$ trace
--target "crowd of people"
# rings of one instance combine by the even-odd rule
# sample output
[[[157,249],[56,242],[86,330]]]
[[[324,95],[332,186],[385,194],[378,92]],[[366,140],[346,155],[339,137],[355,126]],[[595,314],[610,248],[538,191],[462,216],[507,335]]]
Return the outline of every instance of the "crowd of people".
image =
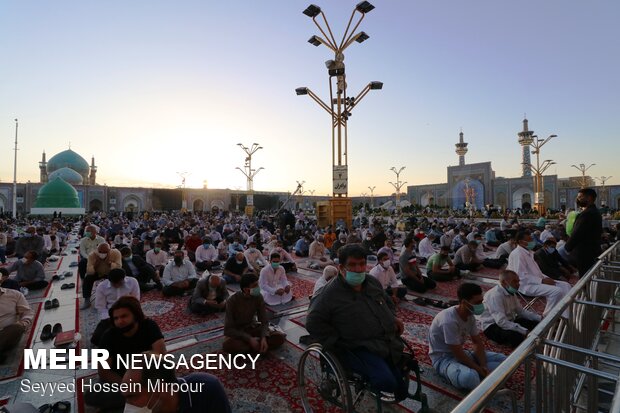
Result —
[[[438,283],[469,279],[484,267],[499,271],[499,283],[484,294],[477,282],[459,281],[458,300],[444,305],[431,324],[428,337],[429,355],[438,374],[457,388],[472,389],[504,359],[503,355],[486,350],[483,337],[515,348],[570,289],[570,283],[587,272],[604,247],[619,237],[617,227],[603,230],[601,216],[594,204],[597,194],[591,189],[580,190],[577,203],[582,210],[569,231],[566,222],[523,224],[515,217],[505,216],[499,225],[444,217],[434,219],[410,217],[404,229],[394,218],[364,217],[355,228],[348,229],[341,225],[322,227],[302,213],[272,217],[266,214],[254,218],[222,212],[196,213],[143,213],[138,216],[92,214],[79,221],[68,218],[25,222],[1,221],[0,256],[4,265],[7,256],[19,259],[1,268],[2,280],[0,291],[0,357],[5,357],[17,344],[34,317],[24,295],[47,286],[42,263],[60,254],[73,230],[79,240],[78,274],[82,280],[82,311],[88,311],[93,304],[100,320],[90,340],[93,346],[108,349],[111,355],[150,352],[164,355],[167,349],[159,325],[144,315],[139,299],[146,292],[167,296],[188,296],[188,310],[200,316],[223,312],[223,351],[230,353],[265,353],[283,345],[286,335],[270,326],[266,307],[282,305],[296,299],[288,273],[297,271],[300,263],[320,272],[311,297],[306,326],[311,337],[329,349],[334,349],[345,367],[365,376],[375,389],[406,397],[404,374],[409,367],[402,360],[404,323],[396,317],[396,307],[415,293],[417,304],[425,305],[424,293],[437,288]],[[86,393],[85,402],[104,411],[116,411],[142,395]],[[213,398],[201,400],[199,404],[230,409],[220,383],[213,376],[201,375],[191,378],[209,383]],[[523,309],[518,295],[546,298],[546,307],[542,315]],[[98,381],[119,384],[135,371],[99,370]],[[474,350],[464,349],[469,336]],[[370,259],[377,264],[368,270]]]

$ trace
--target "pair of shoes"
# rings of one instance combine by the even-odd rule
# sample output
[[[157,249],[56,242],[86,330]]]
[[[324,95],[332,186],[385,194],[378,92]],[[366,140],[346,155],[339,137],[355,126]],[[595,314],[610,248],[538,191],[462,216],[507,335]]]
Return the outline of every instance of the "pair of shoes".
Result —
[[[73,261],[75,262],[71,262],[69,265],[69,267],[77,267],[79,265],[77,261]]]
[[[46,341],[56,337],[56,335],[63,331],[62,326],[60,323],[56,323],[52,328],[51,324],[47,324],[44,326],[40,336],[41,341]]]
[[[71,277],[73,276],[73,272],[71,271],[65,271],[67,272],[63,273],[63,276],[66,277]]]
[[[61,290],[63,290],[75,288],[75,283],[66,283],[61,286]]]
[[[62,275],[55,275],[52,277],[52,281],[64,280],[65,278],[64,274]]]
[[[38,409],[40,413],[69,413],[71,410],[71,403],[67,401],[60,401],[53,404],[45,404],[39,407]]]
[[[88,298],[84,298],[84,302],[81,307],[80,305],[80,310],[84,310],[90,308],[91,306],[90,297]]]
[[[49,300],[45,301],[44,306],[45,310],[54,309],[52,308],[57,308],[61,305],[59,305],[59,300],[56,298],[52,299],[54,300]]]

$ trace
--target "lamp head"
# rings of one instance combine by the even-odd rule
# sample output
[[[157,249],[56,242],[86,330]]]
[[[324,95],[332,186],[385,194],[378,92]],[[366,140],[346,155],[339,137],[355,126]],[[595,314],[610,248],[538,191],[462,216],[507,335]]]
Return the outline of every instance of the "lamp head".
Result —
[[[319,36],[314,35],[308,40],[308,44],[309,43],[313,45],[318,47],[321,43],[321,42],[318,37]]]
[[[374,81],[370,82],[370,89],[373,90],[381,90],[383,86],[383,83],[379,81]]]
[[[367,13],[374,9],[375,7],[370,2],[366,1],[362,1],[356,5],[356,10],[363,14]]]
[[[304,14],[311,18],[315,18],[317,16],[321,13],[321,8],[313,4],[311,4],[303,11],[303,15]]]
[[[359,33],[356,38],[356,42],[361,43],[369,39],[369,35],[363,31]]]
[[[295,89],[296,95],[307,95],[308,93],[308,88],[306,87],[300,87]]]

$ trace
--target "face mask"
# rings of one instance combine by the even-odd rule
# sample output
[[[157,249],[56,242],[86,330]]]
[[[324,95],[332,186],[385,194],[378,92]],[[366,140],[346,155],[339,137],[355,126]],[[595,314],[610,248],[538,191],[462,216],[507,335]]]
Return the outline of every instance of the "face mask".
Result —
[[[511,286],[504,287],[508,293],[512,295],[515,295],[518,291],[517,289]]]
[[[250,295],[256,297],[261,295],[261,292],[260,287],[257,286],[257,287],[250,289]]]
[[[480,245],[481,243],[481,241],[480,240],[476,240],[477,245]]]
[[[153,395],[151,395],[145,406],[141,407],[140,407],[126,403],[124,409],[123,413],[149,413],[153,412],[159,403],[159,401],[155,403],[152,408],[147,407],[151,404],[151,402]]]
[[[90,237],[91,235],[91,233],[87,231],[85,232],[84,233],[84,237]]]
[[[98,258],[105,259],[107,257],[107,253],[98,253],[96,254],[100,257]]]
[[[243,263],[243,260],[239,261],[240,260],[236,260],[236,262],[239,266],[240,265]]]
[[[476,315],[480,315],[483,314],[484,310],[484,304],[480,303],[481,304],[470,304],[469,302],[469,304],[472,308],[471,310],[472,314]]]
[[[25,237],[30,238],[30,237],[34,237],[34,234],[30,233],[25,233]]]
[[[271,265],[272,268],[275,269],[279,268],[280,267],[280,263],[278,262],[272,262]]]
[[[382,261],[380,264],[384,269],[388,269],[390,265],[390,264],[389,260],[384,260],[386,261]]]
[[[26,264],[28,263],[28,259],[24,257],[24,258],[21,259],[22,263]]]
[[[120,332],[122,333],[126,333],[132,330],[135,324],[136,323],[133,323],[123,327],[117,327]]]
[[[130,261],[132,258],[132,256],[130,256],[122,258],[126,261]]]
[[[208,248],[210,245],[210,243],[203,243],[203,247],[206,248]]]
[[[157,247],[155,247],[154,250],[155,253],[159,253],[161,250],[161,248]]]
[[[536,242],[534,241],[530,241],[529,243],[528,241],[527,248],[529,250],[533,250],[536,245]]]
[[[552,254],[557,250],[553,247],[548,247],[547,246],[546,251],[548,254]]]
[[[365,272],[357,273],[359,272],[346,271],[345,279],[347,283],[348,283],[353,286],[357,286],[362,284],[364,281],[366,276]]]

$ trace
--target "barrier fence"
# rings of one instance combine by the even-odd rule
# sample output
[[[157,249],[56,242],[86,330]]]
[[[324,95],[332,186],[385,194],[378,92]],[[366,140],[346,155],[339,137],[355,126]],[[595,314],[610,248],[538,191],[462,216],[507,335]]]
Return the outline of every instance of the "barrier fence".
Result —
[[[602,347],[610,339],[620,341],[620,333],[616,332],[616,311],[620,309],[620,242],[616,242],[600,256],[597,262],[577,283],[503,363],[481,382],[479,386],[475,389],[453,409],[451,413],[470,413],[482,411],[494,397],[505,397],[504,383],[523,365],[525,372],[523,412],[551,413],[570,412],[620,412],[620,357],[609,353]],[[514,394],[512,394],[513,409],[516,413],[517,405]],[[568,307],[569,319],[560,316]]]

